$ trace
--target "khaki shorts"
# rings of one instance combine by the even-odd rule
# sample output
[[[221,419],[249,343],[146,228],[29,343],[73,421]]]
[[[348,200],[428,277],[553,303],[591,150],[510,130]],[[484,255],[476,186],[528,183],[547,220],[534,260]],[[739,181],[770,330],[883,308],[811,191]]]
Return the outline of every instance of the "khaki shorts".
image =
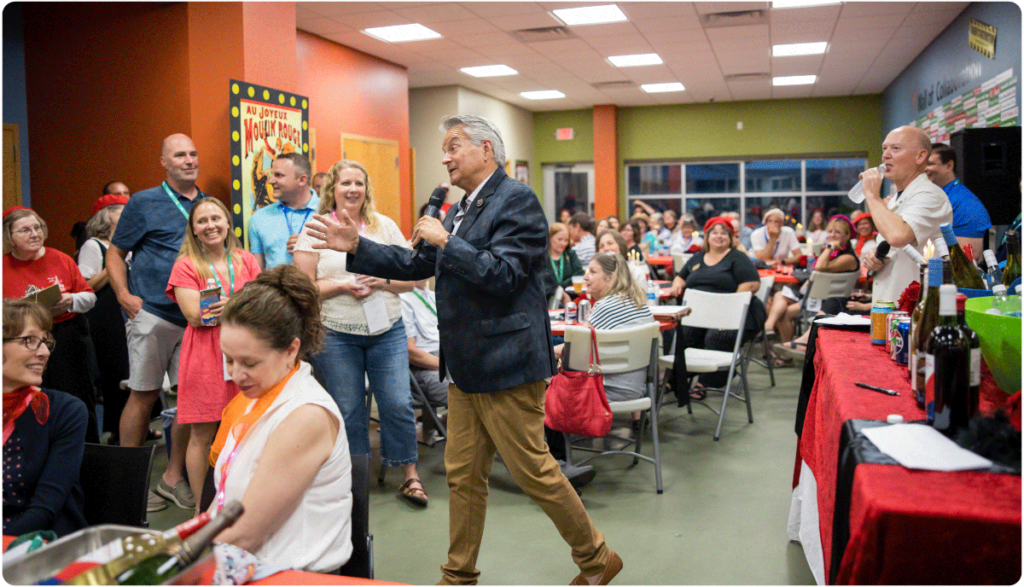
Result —
[[[185,328],[178,326],[144,310],[140,310],[134,319],[126,322],[127,343],[129,351],[130,375],[128,381],[129,388],[133,390],[148,391],[162,389],[165,372],[172,387],[177,385],[178,368],[180,349]]]

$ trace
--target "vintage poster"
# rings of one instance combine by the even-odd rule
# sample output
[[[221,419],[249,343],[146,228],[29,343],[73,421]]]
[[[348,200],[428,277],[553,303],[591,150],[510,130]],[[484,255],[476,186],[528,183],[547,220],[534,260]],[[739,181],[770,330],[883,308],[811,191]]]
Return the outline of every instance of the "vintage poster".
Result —
[[[231,122],[232,215],[236,234],[248,250],[248,221],[252,214],[260,208],[276,201],[272,187],[268,182],[270,169],[276,157],[282,153],[297,152],[309,156],[309,105],[306,97],[283,91],[235,80],[229,80]]]

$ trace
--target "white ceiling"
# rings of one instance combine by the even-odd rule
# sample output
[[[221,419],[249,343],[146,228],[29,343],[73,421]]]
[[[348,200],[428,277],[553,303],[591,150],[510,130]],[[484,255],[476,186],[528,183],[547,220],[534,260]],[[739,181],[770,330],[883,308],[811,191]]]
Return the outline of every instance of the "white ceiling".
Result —
[[[588,108],[597,103],[630,106],[718,101],[839,96],[879,93],[969,4],[965,2],[847,2],[837,5],[772,10],[767,2],[617,2],[629,22],[568,27],[575,39],[522,43],[509,34],[513,31],[562,25],[549,11],[558,8],[607,4],[607,0],[585,2],[297,2],[297,28],[408,68],[409,88],[460,85],[533,111]],[[390,44],[359,32],[368,27],[419,23],[443,35],[439,39]],[[768,23],[720,28],[703,28],[701,14],[768,9]],[[772,44],[829,41],[825,55],[772,58]],[[764,73],[778,76],[816,74],[819,80],[813,85],[773,87],[769,76],[749,81],[726,81],[726,75]],[[617,68],[606,61],[607,56],[653,52],[661,55],[663,65]],[[519,75],[476,79],[459,71],[461,67],[504,64],[518,70]],[[680,82],[687,88],[682,92],[648,94],[639,88],[640,83]],[[520,91],[559,89],[566,98],[534,101],[519,96]],[[631,81],[636,87],[597,89],[593,83]]]

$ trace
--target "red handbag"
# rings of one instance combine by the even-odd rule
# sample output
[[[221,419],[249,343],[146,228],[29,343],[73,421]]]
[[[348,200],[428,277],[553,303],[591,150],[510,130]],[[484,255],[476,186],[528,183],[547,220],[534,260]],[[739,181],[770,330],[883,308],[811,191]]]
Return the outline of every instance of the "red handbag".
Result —
[[[558,373],[552,379],[545,396],[545,426],[554,430],[586,437],[603,437],[610,432],[612,421],[612,412],[606,396],[597,348],[596,331],[591,325],[591,337],[592,341],[589,366],[587,372],[565,371],[560,360]]]

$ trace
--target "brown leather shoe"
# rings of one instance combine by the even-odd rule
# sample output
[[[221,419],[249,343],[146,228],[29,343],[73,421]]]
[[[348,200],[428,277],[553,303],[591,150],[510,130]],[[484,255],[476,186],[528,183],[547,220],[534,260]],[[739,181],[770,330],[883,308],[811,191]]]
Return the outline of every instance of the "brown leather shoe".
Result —
[[[596,585],[608,585],[614,577],[620,572],[623,566],[622,560],[614,551],[610,551],[610,556],[608,562],[597,579]],[[590,583],[582,573],[579,573],[569,585],[589,585]]]

